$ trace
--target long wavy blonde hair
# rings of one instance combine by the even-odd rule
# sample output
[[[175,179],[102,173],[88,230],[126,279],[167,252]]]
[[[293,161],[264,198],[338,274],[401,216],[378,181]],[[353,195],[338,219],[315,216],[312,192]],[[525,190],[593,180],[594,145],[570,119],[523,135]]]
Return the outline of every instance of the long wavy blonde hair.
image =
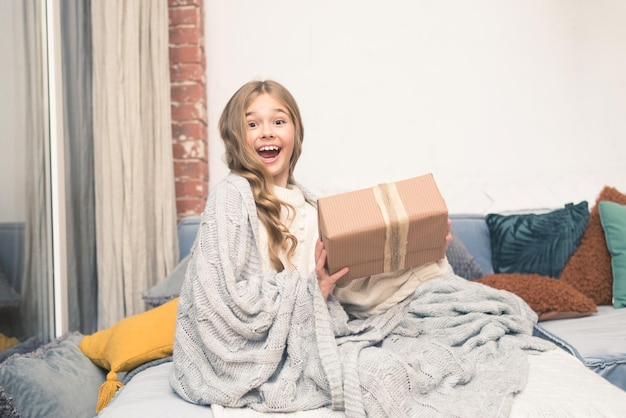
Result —
[[[289,165],[288,184],[295,184],[293,173],[297,161],[301,155],[303,138],[303,127],[300,113],[297,103],[289,91],[282,85],[272,80],[248,82],[238,89],[225,106],[219,121],[219,130],[226,149],[225,158],[229,169],[241,175],[249,181],[254,197],[259,218],[267,230],[270,261],[275,271],[282,271],[285,267],[279,257],[280,251],[285,251],[289,263],[297,245],[297,239],[280,220],[280,215],[282,206],[293,212],[295,208],[276,197],[273,191],[273,178],[258,159],[255,150],[250,147],[246,140],[246,128],[245,117],[246,111],[252,101],[261,94],[269,94],[279,101],[285,106],[294,125],[295,136],[293,152]]]

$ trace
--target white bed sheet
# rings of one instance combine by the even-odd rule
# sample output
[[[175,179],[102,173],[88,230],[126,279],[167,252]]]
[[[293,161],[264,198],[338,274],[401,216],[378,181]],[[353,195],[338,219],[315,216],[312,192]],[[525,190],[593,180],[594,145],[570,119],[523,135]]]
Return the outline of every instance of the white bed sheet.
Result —
[[[530,371],[526,388],[514,398],[511,418],[571,417],[616,418],[626,416],[626,392],[620,389],[587,368],[575,357],[558,348],[543,353],[529,356]],[[149,368],[138,373],[123,387],[111,403],[99,414],[97,418],[132,418],[143,417],[158,418],[162,417],[209,418],[235,417],[282,418],[300,418],[313,416],[308,413],[284,414],[263,414],[248,410],[231,410],[227,408],[192,405],[181,398],[170,388],[168,379],[173,363],[167,362]],[[480,411],[468,411],[467,416],[481,416]]]
[[[612,384],[601,376],[587,369],[578,358],[558,348],[536,355],[528,356],[530,369],[527,384],[524,390],[515,397],[511,414],[511,418],[542,417],[618,418],[626,416],[626,392]]]
[[[168,382],[173,362],[165,362],[146,369],[138,373],[124,386],[119,390],[111,402],[96,417],[101,418],[151,418],[168,417],[193,418],[197,417],[214,418],[211,407],[198,405],[187,402],[177,395]]]

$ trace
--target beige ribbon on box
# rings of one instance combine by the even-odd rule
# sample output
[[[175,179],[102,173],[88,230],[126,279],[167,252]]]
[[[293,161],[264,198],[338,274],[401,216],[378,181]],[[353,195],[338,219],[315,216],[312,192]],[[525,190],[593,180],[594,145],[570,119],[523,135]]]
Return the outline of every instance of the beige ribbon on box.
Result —
[[[384,272],[392,272],[405,268],[405,261],[409,228],[409,219],[398,191],[395,183],[386,183],[375,186],[373,190],[376,201],[381,210],[386,227],[386,233],[384,255]]]

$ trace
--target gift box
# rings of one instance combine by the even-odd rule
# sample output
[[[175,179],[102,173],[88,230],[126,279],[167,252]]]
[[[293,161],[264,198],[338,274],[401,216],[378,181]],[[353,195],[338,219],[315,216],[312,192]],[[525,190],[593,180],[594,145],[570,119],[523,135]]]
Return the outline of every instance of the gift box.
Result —
[[[446,244],[445,238],[448,232],[448,209],[431,173],[417,177],[392,183],[381,184],[370,188],[324,197],[318,199],[318,220],[319,232],[327,253],[327,267],[331,275],[344,267],[349,267],[350,271],[339,282],[343,282],[380,273],[397,271],[439,260],[445,256]]]

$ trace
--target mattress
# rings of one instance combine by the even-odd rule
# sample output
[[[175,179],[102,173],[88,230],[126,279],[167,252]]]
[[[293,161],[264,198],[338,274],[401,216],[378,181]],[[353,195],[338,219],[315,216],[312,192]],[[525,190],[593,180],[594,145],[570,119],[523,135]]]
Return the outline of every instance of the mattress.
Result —
[[[526,388],[515,396],[510,417],[514,418],[559,417],[622,417],[626,407],[626,393],[598,375],[589,370],[575,357],[562,350],[556,348],[546,352],[529,355],[529,373]],[[111,403],[99,413],[98,418],[174,417],[235,418],[253,417],[262,418],[296,418],[328,416],[337,415],[330,411],[321,415],[316,411],[281,414],[264,414],[245,409],[238,410],[225,408],[193,405],[180,398],[169,386],[169,377],[172,367],[172,362],[164,362],[144,369],[134,375],[126,385],[121,388]],[[480,416],[480,411],[468,411],[467,416]]]
[[[566,351],[575,356],[588,368],[603,377],[616,386],[626,391],[626,309],[616,309],[611,306],[598,306],[598,313],[587,317],[539,322],[535,327],[535,335],[553,342]]]

